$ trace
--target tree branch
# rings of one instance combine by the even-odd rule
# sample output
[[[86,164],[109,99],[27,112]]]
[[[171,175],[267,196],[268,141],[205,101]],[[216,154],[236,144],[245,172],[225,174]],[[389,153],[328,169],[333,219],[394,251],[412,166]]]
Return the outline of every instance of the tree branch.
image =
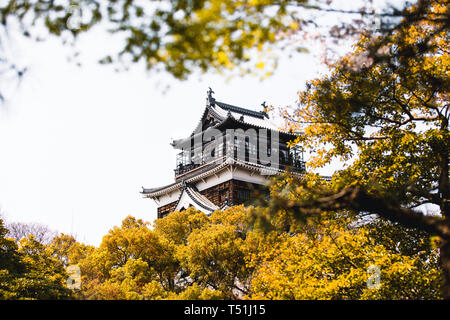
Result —
[[[316,214],[326,210],[330,211],[346,209],[372,213],[376,214],[393,222],[397,222],[406,227],[416,228],[441,237],[448,240],[450,239],[450,219],[444,219],[434,216],[428,216],[414,210],[393,205],[386,202],[365,192],[360,186],[352,186],[332,195],[323,197],[308,203],[300,203],[293,201],[289,201],[283,205],[286,210],[292,210],[300,215]]]

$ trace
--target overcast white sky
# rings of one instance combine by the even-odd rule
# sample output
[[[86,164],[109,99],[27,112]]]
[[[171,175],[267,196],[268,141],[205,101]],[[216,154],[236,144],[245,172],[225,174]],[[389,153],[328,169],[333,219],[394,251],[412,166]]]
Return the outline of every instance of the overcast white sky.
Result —
[[[263,101],[276,106],[292,105],[296,103],[298,90],[303,88],[306,80],[314,78],[319,70],[319,62],[310,54],[298,54],[292,59],[282,59],[274,76],[262,82],[253,77],[236,78],[228,82],[222,76],[212,75],[195,76],[184,82],[177,81],[166,75],[147,74],[143,68],[135,68],[129,72],[117,73],[111,68],[96,64],[101,53],[117,45],[116,40],[96,31],[81,38],[78,46],[83,54],[81,68],[66,60],[69,48],[62,46],[58,40],[51,40],[41,43],[13,39],[11,49],[15,58],[28,67],[26,75],[5,105],[0,107],[0,208],[8,221],[38,222],[58,231],[75,235],[79,241],[98,245],[105,234],[129,214],[152,222],[156,217],[156,206],[152,200],[142,198],[140,194],[141,186],[154,187],[171,183],[174,177],[175,154],[170,145],[171,140],[188,135],[198,122],[204,108],[207,88],[212,87],[218,100],[259,111]],[[170,85],[170,89],[163,94],[165,85]]]

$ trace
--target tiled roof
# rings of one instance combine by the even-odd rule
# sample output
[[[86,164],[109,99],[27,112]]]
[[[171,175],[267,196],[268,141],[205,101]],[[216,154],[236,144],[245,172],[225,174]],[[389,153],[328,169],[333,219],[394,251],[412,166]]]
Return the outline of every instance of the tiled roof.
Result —
[[[291,133],[283,130],[275,123],[269,119],[266,113],[254,111],[231,105],[222,102],[216,101],[214,99],[209,101],[195,129],[190,136],[183,139],[177,139],[172,142],[172,146],[178,149],[182,147],[186,143],[190,143],[190,139],[194,136],[202,134],[202,127],[204,119],[210,112],[217,121],[217,123],[210,128],[217,128],[224,125],[228,121],[233,121],[244,126],[254,127],[260,129],[266,129],[274,131],[278,131],[284,134],[294,137],[300,133]]]
[[[225,121],[226,119],[231,117],[245,124],[249,124],[249,125],[272,130],[280,131],[279,126],[272,121],[263,113],[250,110],[234,106],[229,105],[221,102],[215,102],[214,105],[210,105],[209,108],[220,117],[219,121]]]
[[[150,198],[158,197],[174,190],[181,189],[184,183],[192,183],[199,180],[203,179],[216,173],[220,171],[229,166],[234,165],[251,170],[256,171],[268,176],[271,175],[276,175],[285,171],[282,169],[271,168],[266,166],[247,161],[237,160],[230,157],[223,157],[223,160],[221,162],[217,162],[214,166],[205,166],[209,169],[205,170],[198,171],[197,172],[198,168],[193,170],[194,174],[191,175],[182,181],[170,184],[163,187],[158,188],[146,189],[144,188],[142,193],[145,197]],[[295,172],[292,174],[296,174]]]
[[[222,123],[229,118],[232,118],[243,123],[260,128],[270,129],[271,130],[282,131],[278,125],[269,119],[269,117],[266,112],[262,111],[256,111],[229,104],[223,102],[217,101],[213,98],[210,95],[207,99],[207,104],[205,109],[193,133],[194,134],[200,133],[204,119],[208,113],[211,113],[216,120],[220,123]],[[178,141],[184,140],[183,138]]]
[[[202,211],[206,210],[207,212],[204,213],[211,213],[214,211],[219,209],[219,207],[217,206],[204,196],[199,193],[196,189],[196,188],[192,186],[186,185],[186,186],[184,190],[192,201],[194,202],[193,204],[195,207],[194,203],[204,209],[205,210],[200,210]]]
[[[142,189],[141,193],[144,194],[150,194],[155,193],[159,191],[168,189],[175,186],[177,183],[175,182],[168,185],[163,186],[155,188],[146,188],[142,187]]]
[[[235,106],[225,103],[217,101],[214,101],[214,105],[218,106],[222,109],[236,113],[247,115],[253,117],[259,118],[261,119],[268,118],[268,115],[264,112],[259,112]]]

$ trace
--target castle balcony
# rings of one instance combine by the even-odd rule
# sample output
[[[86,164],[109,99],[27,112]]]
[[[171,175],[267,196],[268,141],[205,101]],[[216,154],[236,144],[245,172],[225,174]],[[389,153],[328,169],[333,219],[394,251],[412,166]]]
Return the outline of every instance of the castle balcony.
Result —
[[[270,164],[266,164],[258,159],[256,153],[246,149],[245,152],[244,157],[239,153],[239,149],[235,147],[229,152],[222,152],[221,147],[216,154],[209,154],[202,153],[193,158],[189,156],[190,152],[180,152],[177,156],[177,162],[176,167],[174,170],[176,179],[183,175],[187,174],[190,172],[198,172],[196,169],[206,167],[210,168],[211,166],[218,165],[230,158],[234,160],[239,160],[249,164],[253,164],[262,168],[266,167],[269,168],[276,168],[282,171],[286,171],[299,174],[306,172],[306,166],[302,156],[297,153],[291,152],[290,153],[281,151],[277,161]]]

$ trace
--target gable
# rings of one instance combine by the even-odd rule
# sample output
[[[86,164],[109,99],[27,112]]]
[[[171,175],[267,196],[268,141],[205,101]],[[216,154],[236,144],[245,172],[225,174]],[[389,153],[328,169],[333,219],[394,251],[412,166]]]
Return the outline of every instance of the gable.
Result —
[[[198,210],[203,212],[209,214],[220,208],[218,207],[204,196],[200,194],[197,190],[194,189],[195,187],[185,185],[181,193],[178,201],[175,207],[174,211],[179,211],[184,210],[192,206]]]

